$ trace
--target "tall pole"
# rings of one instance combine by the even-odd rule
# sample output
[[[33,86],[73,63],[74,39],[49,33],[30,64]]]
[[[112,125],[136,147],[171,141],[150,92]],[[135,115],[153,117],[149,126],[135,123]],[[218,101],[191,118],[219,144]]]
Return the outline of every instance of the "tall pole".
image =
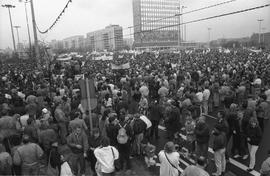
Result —
[[[8,8],[9,15],[11,28],[12,35],[13,43],[14,52],[16,52],[16,48],[14,34],[12,20],[10,10],[10,8],[15,8],[15,6],[8,4],[4,4],[6,5],[2,5],[2,7]]]
[[[264,44],[264,32],[266,28],[261,28],[262,32],[263,32],[262,37],[262,41]]]
[[[181,17],[180,15],[181,19],[181,40],[184,41],[184,37],[185,33],[184,29],[184,25],[182,25],[183,23],[183,9],[188,7],[184,6],[181,6]]]
[[[260,19],[256,20],[259,22],[259,46],[261,42],[261,24],[263,20],[264,19]]]
[[[20,26],[12,26],[16,29],[18,41],[18,46],[17,44],[18,48],[16,49],[19,49],[19,45],[20,41],[19,37],[19,33],[18,28],[19,30]]]
[[[25,8],[26,20],[27,24],[28,36],[29,44],[30,54],[31,56],[31,50],[32,46],[31,45],[31,41],[30,32],[28,19],[27,6],[26,7],[27,2],[28,2],[30,1],[25,1],[24,6],[25,4]]]
[[[210,39],[211,35],[210,34],[211,32],[211,28],[208,28],[208,39],[209,49],[210,47]]]
[[[34,35],[35,51],[37,61],[38,65],[39,68],[40,65],[40,56],[38,42],[37,33],[36,24],[34,10],[33,0],[30,0],[30,1],[32,16],[33,29]]]
[[[180,27],[181,23],[180,25],[181,21],[181,8],[180,3],[181,5],[180,1],[181,0],[179,0],[179,4],[178,11],[179,9],[178,23],[178,48],[180,51],[180,46],[181,42],[180,44],[181,40],[181,25]]]

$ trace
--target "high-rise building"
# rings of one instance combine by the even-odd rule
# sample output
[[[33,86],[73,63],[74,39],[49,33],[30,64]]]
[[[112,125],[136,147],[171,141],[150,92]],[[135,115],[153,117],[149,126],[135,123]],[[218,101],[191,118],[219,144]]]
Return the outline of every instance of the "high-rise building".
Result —
[[[84,47],[84,36],[82,35],[75,35],[77,36],[73,36],[63,39],[63,48],[66,49],[79,49]]]
[[[121,26],[117,25],[111,25],[109,26],[108,26],[104,29],[99,30],[92,32],[87,33],[86,46],[88,50],[97,51],[101,51],[105,50],[110,51],[120,50],[123,49],[123,30]]]
[[[135,47],[161,46],[176,46],[178,39],[178,28],[177,24],[179,23],[179,16],[174,16],[179,13],[179,0],[133,0],[133,13],[134,35],[134,43]],[[172,26],[170,27],[162,28],[166,26]]]

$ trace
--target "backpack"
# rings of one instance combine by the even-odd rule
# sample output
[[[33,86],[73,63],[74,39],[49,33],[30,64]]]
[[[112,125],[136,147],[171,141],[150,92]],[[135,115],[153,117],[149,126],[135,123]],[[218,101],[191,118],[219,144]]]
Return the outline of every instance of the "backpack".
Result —
[[[142,133],[147,127],[147,126],[143,120],[139,119],[135,119],[134,122],[133,126],[133,130],[135,135]]]
[[[123,126],[120,125],[122,124],[119,124],[120,128],[118,131],[117,140],[119,144],[126,144],[129,138],[126,132],[126,129],[125,128],[127,124],[126,124]]]

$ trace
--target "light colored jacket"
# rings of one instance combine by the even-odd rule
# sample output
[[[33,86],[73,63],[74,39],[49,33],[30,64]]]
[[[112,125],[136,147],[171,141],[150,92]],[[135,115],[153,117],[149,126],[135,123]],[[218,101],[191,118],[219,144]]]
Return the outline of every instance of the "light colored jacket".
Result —
[[[94,154],[97,159],[97,161],[101,166],[101,172],[106,173],[111,173],[115,171],[114,163],[114,159],[115,160],[119,158],[119,153],[117,149],[115,147],[111,146],[106,146],[108,147],[97,148],[94,150]],[[114,151],[114,156],[113,158],[113,153]],[[113,152],[112,151],[113,149]]]

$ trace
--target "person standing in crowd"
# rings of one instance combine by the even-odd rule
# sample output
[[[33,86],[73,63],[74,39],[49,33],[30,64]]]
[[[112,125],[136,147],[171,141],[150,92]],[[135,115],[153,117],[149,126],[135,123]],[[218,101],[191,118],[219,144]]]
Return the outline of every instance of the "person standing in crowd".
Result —
[[[200,117],[196,125],[195,131],[196,141],[196,151],[197,157],[202,156],[203,156],[208,159],[208,151],[210,136],[210,130],[208,126],[205,121],[205,119],[204,117]]]
[[[67,137],[67,144],[70,148],[72,152],[71,157],[71,166],[73,171],[75,175],[79,174],[78,172],[79,172],[78,166],[80,166],[80,174],[81,174],[84,175],[85,175],[85,159],[87,155],[87,150],[89,149],[88,140],[86,135],[82,130],[80,126],[77,126],[75,130]]]
[[[205,157],[201,156],[197,159],[196,165],[190,165],[187,167],[186,168],[181,174],[181,176],[209,176],[209,175],[205,170],[205,169],[207,165],[207,161]]]
[[[195,150],[195,131],[196,123],[193,119],[190,112],[188,110],[186,117],[185,128],[187,137],[188,147],[189,156],[192,156],[190,155],[194,154]]]
[[[152,139],[155,135],[155,139],[159,139],[158,130],[158,126],[160,122],[160,121],[163,117],[162,110],[161,112],[161,107],[159,105],[157,100],[155,100],[150,104],[149,111],[149,118],[152,124],[152,126],[150,130],[150,136]]]
[[[131,148],[131,141],[133,137],[133,132],[131,127],[129,123],[130,120],[129,119],[125,119],[126,117],[126,113],[124,109],[120,110],[119,118],[119,122],[117,125],[118,132],[117,137],[117,148],[119,152],[119,158],[121,165],[122,169],[124,169],[126,164],[126,169],[128,172],[131,168],[130,158]]]
[[[211,175],[215,176],[219,176],[224,175],[226,167],[226,161],[225,154],[227,141],[226,143],[226,135],[222,130],[222,129],[218,127],[219,128],[214,128],[213,135],[214,135],[213,144],[214,158],[217,171]]]
[[[96,176],[96,172],[95,167],[97,160],[94,154],[94,150],[102,145],[101,144],[101,143],[104,137],[103,136],[102,137],[98,128],[94,128],[92,132],[92,133],[88,139],[89,147],[89,149],[87,153],[87,158],[90,162],[90,166],[92,171],[94,174],[94,176]]]
[[[75,128],[79,126],[83,131],[85,133],[87,132],[88,128],[84,120],[83,120],[81,115],[80,112],[76,112],[74,115],[74,119],[69,122],[69,132],[71,133],[75,130],[77,129]]]
[[[265,94],[261,95],[259,103],[258,103],[256,108],[257,116],[260,128],[261,128],[262,132],[264,131],[264,127],[267,123],[269,119],[268,110],[269,112],[270,107],[270,103],[267,102],[266,99],[267,98]]]
[[[203,113],[207,115],[208,115],[208,107],[210,94],[211,94],[209,89],[208,86],[205,86],[203,93],[203,98],[202,105],[203,109],[202,107],[203,111]]]
[[[101,140],[101,144],[100,147],[99,147],[94,150],[94,154],[97,160],[96,165],[96,173],[97,171],[98,175],[105,176],[114,176],[115,174],[115,170],[114,161],[118,159],[119,157],[119,153],[117,149],[115,147],[111,146],[110,145],[109,139],[105,137]]]
[[[164,147],[164,150],[160,151],[158,155],[159,156],[160,166],[160,176],[178,176],[179,174],[180,169],[179,166],[179,161],[180,157],[179,153],[175,151],[175,146],[173,142],[167,142]]]
[[[59,102],[57,103],[56,104],[56,108],[54,114],[55,119],[59,127],[60,139],[61,143],[64,144],[66,143],[66,137],[68,133],[67,128],[68,119],[66,118],[65,114],[61,108],[61,103]]]
[[[30,137],[27,135],[23,135],[23,145],[19,147],[18,147],[16,151],[14,151],[13,161],[15,165],[20,165],[22,169],[22,175],[24,176],[35,175],[39,175],[39,161],[41,158],[43,154],[43,150],[41,149],[39,145],[30,142]]]
[[[4,176],[5,175],[11,175],[12,173],[12,159],[9,153],[4,150],[6,149],[2,146],[0,146],[0,174]]]
[[[249,151],[250,157],[249,169],[248,167],[247,171],[250,172],[254,169],[256,160],[256,153],[258,149],[260,142],[262,138],[262,133],[258,123],[257,119],[253,118],[251,118],[248,126],[246,130],[247,130],[247,139]]]
[[[260,172],[261,174],[261,176],[269,176],[270,174],[270,150],[268,150],[268,156],[263,162],[261,166]]]

